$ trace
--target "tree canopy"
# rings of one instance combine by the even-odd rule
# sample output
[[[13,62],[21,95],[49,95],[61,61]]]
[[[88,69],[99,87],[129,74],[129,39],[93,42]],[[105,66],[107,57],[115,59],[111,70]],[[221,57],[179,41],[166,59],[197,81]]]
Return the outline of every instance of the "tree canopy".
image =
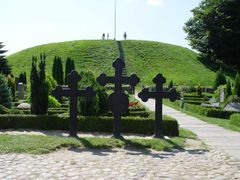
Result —
[[[190,45],[195,49],[208,56],[211,60],[215,61],[217,60],[222,62],[227,65],[235,66],[240,67],[240,0],[203,0],[199,5],[199,6],[192,10],[193,14],[193,17],[189,19],[185,25],[184,29],[187,34],[187,38],[190,42]]]

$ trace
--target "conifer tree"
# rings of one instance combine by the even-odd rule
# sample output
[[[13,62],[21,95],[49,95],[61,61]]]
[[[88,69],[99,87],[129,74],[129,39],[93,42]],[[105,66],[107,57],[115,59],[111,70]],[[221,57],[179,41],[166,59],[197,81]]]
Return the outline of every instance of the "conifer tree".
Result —
[[[238,95],[236,96],[240,97],[240,78],[239,73],[237,73],[235,79],[234,91],[234,95]]]
[[[231,84],[230,85],[230,80],[227,80],[226,91],[226,97],[228,97],[232,95]]]
[[[66,61],[65,68],[65,84],[67,84],[67,77],[69,73],[71,73],[72,70],[75,70],[75,65],[74,60],[72,60],[69,56]]]
[[[32,61],[32,67],[30,81],[31,79],[31,102],[32,104],[31,109],[31,113],[34,114],[45,114],[47,113],[48,105],[48,86],[46,81],[46,77],[45,66],[46,66],[45,61],[46,57],[45,54],[41,54],[40,57],[39,69],[38,71],[37,64],[37,58],[33,56]]]
[[[0,73],[6,75],[10,74],[11,73],[11,69],[9,65],[5,56],[4,54],[3,56],[3,54],[8,51],[4,50],[1,50],[4,46],[3,44],[2,46],[2,42],[0,42]]]
[[[0,76],[0,105],[2,105],[8,108],[11,108],[12,106],[12,101],[11,92],[8,86],[7,87],[7,83],[5,79],[5,75],[4,77],[1,73]]]

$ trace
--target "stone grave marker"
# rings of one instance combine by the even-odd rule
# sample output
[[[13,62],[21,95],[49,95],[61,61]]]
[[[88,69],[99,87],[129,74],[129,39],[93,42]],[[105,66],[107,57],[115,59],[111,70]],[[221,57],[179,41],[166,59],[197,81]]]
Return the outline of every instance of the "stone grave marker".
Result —
[[[163,88],[163,84],[166,83],[166,79],[164,78],[162,74],[158,74],[153,80],[153,83],[156,84],[156,87],[155,91],[151,92],[150,92],[148,88],[144,88],[138,95],[142,100],[144,102],[148,101],[148,99],[155,99],[155,124],[154,129],[155,133],[154,137],[157,138],[161,138],[163,137],[162,132],[163,129],[162,124],[162,109],[163,99],[166,98],[173,102],[173,101],[177,100],[180,96],[180,94],[175,90],[177,89],[173,88],[168,91],[164,91]]]
[[[77,104],[78,98],[78,97],[82,96],[86,98],[87,99],[91,99],[96,93],[97,92],[93,91],[92,87],[88,87],[84,90],[78,90],[78,83],[81,79],[81,77],[74,69],[67,77],[68,82],[69,86],[68,88],[63,88],[62,86],[58,86],[53,90],[52,94],[58,99],[64,96],[70,97],[70,122],[69,126],[70,132],[70,136],[75,137],[77,136],[77,108],[78,102]]]
[[[220,103],[223,103],[225,99],[225,88],[221,88],[220,91]]]
[[[20,100],[23,100],[25,97],[25,87],[23,83],[18,83],[18,95]]]
[[[109,77],[105,74],[104,73],[100,75],[97,79],[97,81],[101,86],[105,86],[106,84],[110,83],[114,84],[114,92],[109,96],[107,101],[108,105],[108,109],[112,112],[114,116],[113,129],[113,136],[116,138],[122,138],[120,129],[121,115],[128,110],[128,106],[129,102],[128,97],[123,91],[122,86],[124,84],[128,84],[132,86],[133,87],[137,85],[139,83],[140,79],[134,74],[129,77],[125,76],[122,76],[123,69],[125,68],[125,63],[121,60],[123,59],[117,58],[113,64],[113,66],[115,69],[115,76],[111,77]]]

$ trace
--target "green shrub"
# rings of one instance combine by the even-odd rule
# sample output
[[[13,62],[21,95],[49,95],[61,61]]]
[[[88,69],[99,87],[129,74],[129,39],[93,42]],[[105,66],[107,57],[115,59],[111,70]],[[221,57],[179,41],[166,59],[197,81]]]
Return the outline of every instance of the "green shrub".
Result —
[[[48,91],[50,94],[57,85],[57,83],[52,76],[48,75],[46,77],[46,82],[48,87]]]
[[[208,108],[197,105],[185,103],[184,105],[184,109],[191,112],[204,116],[211,117],[227,119],[229,119],[232,114],[237,113],[234,111],[226,111],[214,108]]]
[[[230,124],[240,127],[240,114],[233,114],[232,116],[231,114],[230,120]]]
[[[79,83],[79,89],[84,89],[88,86],[91,86],[96,92],[96,96],[91,99],[92,100],[87,100],[83,97],[80,97],[79,100],[79,113],[84,116],[92,116],[101,115],[107,112],[107,96],[106,89],[103,87],[99,86],[95,79],[93,74],[90,72],[80,72],[80,74],[82,78],[81,83]]]
[[[7,114],[11,111],[9,109],[4,106],[0,105],[0,114]]]
[[[32,115],[0,115],[0,129],[7,129],[11,128],[18,129],[30,129],[53,130],[68,130],[69,120],[68,116],[63,116],[65,115],[60,116]],[[78,117],[78,130],[86,132],[112,132],[113,121],[113,117],[98,117],[84,116],[86,117],[80,116],[82,117]],[[132,133],[147,134],[149,135],[154,133],[154,120],[149,118],[141,118],[127,117],[123,117],[121,123],[121,131],[125,133]],[[169,136],[178,136],[179,134],[178,124],[176,120],[164,116],[163,125],[163,134]]]
[[[16,91],[15,82],[15,76],[14,78],[13,74],[9,74],[7,77],[7,84],[11,92],[11,95],[14,102],[16,97],[15,95]]]
[[[55,107],[59,107],[62,105],[58,102],[57,98],[56,100],[53,96],[48,96],[48,107],[52,107],[51,108]]]
[[[217,71],[215,80],[213,85],[213,89],[217,89],[219,87],[217,86],[224,85],[228,82],[226,82],[226,78],[222,70],[222,69],[221,67],[219,71]]]
[[[0,74],[0,105],[2,105],[8,108],[11,108],[12,106],[12,99],[11,92],[8,86],[7,87],[7,83],[5,77],[6,76],[4,76]]]
[[[202,89],[200,85],[197,87],[197,92],[198,96],[202,96]]]

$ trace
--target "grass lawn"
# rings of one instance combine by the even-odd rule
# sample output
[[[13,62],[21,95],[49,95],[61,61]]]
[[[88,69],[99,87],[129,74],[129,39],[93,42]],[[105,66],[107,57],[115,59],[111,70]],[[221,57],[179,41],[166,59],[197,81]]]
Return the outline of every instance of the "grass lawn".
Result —
[[[135,73],[140,77],[141,81],[139,88],[143,84],[148,85],[152,84],[152,80],[156,75],[156,74],[161,72],[167,78],[168,84],[172,79],[175,84],[192,85],[196,86],[199,82],[203,86],[209,86],[213,84],[215,73],[203,65],[198,59],[198,54],[186,48],[178,46],[158,42],[146,41],[122,41],[123,50],[126,60],[127,74]],[[15,75],[18,76],[20,72],[26,71],[28,77],[30,76],[31,60],[33,54],[39,56],[40,53],[45,52],[47,57],[46,64],[47,73],[51,75],[51,70],[53,62],[54,56],[61,56],[65,68],[65,62],[67,57],[72,57],[75,61],[76,70],[79,71],[83,70],[87,71],[88,70],[93,72],[96,77],[100,75],[100,73],[104,72],[108,75],[113,75],[114,69],[112,66],[112,62],[118,57],[118,53],[117,42],[110,40],[106,41],[98,40],[80,40],[78,41],[72,41],[56,43],[52,43],[29,48],[14,54],[7,57]]]
[[[95,137],[83,138],[77,138],[54,136],[47,136],[25,135],[8,135],[4,134],[0,135],[0,153],[23,153],[38,154],[49,153],[56,150],[60,148],[66,147],[68,148],[73,147],[96,148],[119,148],[130,147],[144,149],[152,149],[160,151],[163,150],[169,150],[173,148],[183,148],[186,138],[195,139],[196,135],[189,131],[182,129],[181,128],[179,137],[174,137],[165,140],[161,139],[145,139],[141,138],[121,140],[112,138],[99,138]]]
[[[233,125],[229,123],[229,119],[213,118],[199,115],[195,113],[187,111],[176,106],[170,102],[165,100],[164,103],[166,105],[174,108],[180,111],[197,118],[203,121],[220,126],[226,129],[238,132],[240,132],[240,127]]]

